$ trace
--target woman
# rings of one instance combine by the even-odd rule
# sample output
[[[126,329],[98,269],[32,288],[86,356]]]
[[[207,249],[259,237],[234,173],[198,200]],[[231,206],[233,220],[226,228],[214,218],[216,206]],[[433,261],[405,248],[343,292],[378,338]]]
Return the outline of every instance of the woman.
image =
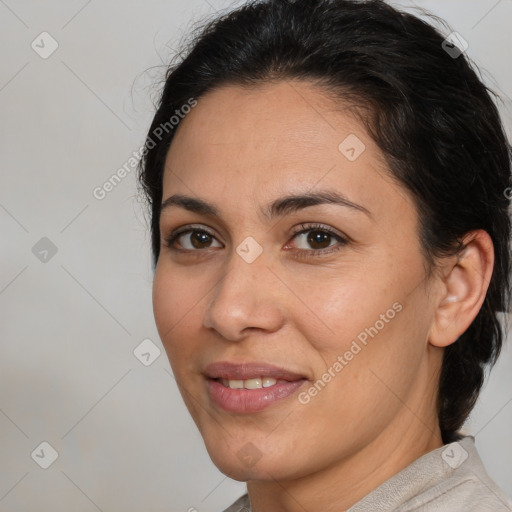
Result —
[[[505,337],[497,312],[509,310],[510,224],[509,215],[510,151],[495,104],[464,56],[463,38],[454,33],[447,40],[431,26],[380,1],[266,0],[251,2],[205,26],[191,43],[186,56],[168,71],[161,99],[147,138],[139,179],[150,205],[152,245],[155,268],[153,302],[157,327],[185,402],[218,469],[231,478],[247,482],[248,493],[226,510],[262,512],[329,511],[512,511],[506,497],[485,472],[472,438],[459,431],[474,405],[483,382],[484,367],[495,362]]]

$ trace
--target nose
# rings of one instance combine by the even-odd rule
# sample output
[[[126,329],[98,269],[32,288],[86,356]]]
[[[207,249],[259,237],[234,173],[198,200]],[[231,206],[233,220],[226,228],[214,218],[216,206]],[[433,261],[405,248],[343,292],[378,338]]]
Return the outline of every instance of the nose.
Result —
[[[282,296],[282,284],[269,267],[263,252],[255,261],[248,263],[234,250],[227,264],[223,269],[223,274],[213,290],[213,295],[205,310],[203,325],[207,328],[214,329],[224,338],[231,341],[239,341],[256,330],[268,332],[276,332],[284,323]]]

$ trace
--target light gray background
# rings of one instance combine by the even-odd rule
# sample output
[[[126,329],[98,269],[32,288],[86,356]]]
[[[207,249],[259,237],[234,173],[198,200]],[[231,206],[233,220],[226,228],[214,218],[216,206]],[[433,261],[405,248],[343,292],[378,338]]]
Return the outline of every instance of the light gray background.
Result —
[[[233,4],[227,0],[107,1],[54,1],[0,0],[0,123],[1,171],[0,206],[0,511],[152,511],[187,511],[192,507],[201,512],[221,510],[245,491],[245,484],[229,480],[214,467],[180,397],[154,324],[151,306],[151,272],[148,237],[143,210],[137,198],[134,170],[101,201],[92,194],[141,147],[154,110],[149,97],[156,89],[150,85],[163,71],[159,67],[173,55],[173,49],[192,22]],[[482,68],[486,81],[496,89],[498,83],[505,102],[501,107],[510,138],[512,82],[510,62],[512,7],[511,0],[432,0],[415,2],[446,19],[469,43],[468,53]],[[512,352],[509,343],[468,424],[491,476],[512,498]],[[132,352],[147,337],[163,352],[150,366],[144,366]],[[30,455],[45,440],[58,452],[58,459],[47,469],[42,469]],[[60,46],[45,60],[30,46],[46,30]],[[44,263],[31,250],[42,237],[49,237],[58,252]]]

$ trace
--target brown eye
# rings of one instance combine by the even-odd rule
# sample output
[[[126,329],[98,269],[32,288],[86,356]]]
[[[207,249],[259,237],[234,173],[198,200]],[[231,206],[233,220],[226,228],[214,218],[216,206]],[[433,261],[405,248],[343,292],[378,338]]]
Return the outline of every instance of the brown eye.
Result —
[[[347,239],[336,233],[326,227],[314,225],[308,227],[304,225],[300,225],[303,229],[294,235],[293,240],[298,240],[295,242],[296,248],[312,254],[314,253],[331,252],[326,250],[331,247],[335,248],[336,244],[340,245],[344,245],[349,242]]]
[[[177,241],[179,247],[185,250],[193,251],[203,249],[207,249],[211,247],[223,247],[219,242],[218,245],[212,245],[217,239],[210,233],[202,229],[188,229],[172,234],[166,241],[167,246],[175,248]]]
[[[192,246],[197,249],[201,249],[210,245],[212,241],[212,237],[208,233],[204,232],[196,231],[192,231],[189,239]]]
[[[322,231],[316,230],[310,230],[307,239],[307,243],[314,249],[323,249],[329,247],[332,236],[328,233]]]

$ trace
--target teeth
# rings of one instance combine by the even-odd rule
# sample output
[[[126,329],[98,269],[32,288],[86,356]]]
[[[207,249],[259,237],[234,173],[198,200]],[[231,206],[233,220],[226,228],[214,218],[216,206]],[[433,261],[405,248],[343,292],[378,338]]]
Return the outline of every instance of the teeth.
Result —
[[[265,387],[270,387],[276,384],[277,380],[273,378],[268,377],[264,377],[262,380],[262,387],[267,388]]]
[[[232,389],[258,389],[270,387],[276,384],[277,380],[273,378],[269,377],[262,377],[260,378],[256,378],[244,380],[236,380],[218,379],[223,385]]]
[[[250,379],[246,380],[243,382],[245,390],[246,389],[259,389],[263,387],[262,384],[262,379],[260,378],[253,378],[255,379]]]

